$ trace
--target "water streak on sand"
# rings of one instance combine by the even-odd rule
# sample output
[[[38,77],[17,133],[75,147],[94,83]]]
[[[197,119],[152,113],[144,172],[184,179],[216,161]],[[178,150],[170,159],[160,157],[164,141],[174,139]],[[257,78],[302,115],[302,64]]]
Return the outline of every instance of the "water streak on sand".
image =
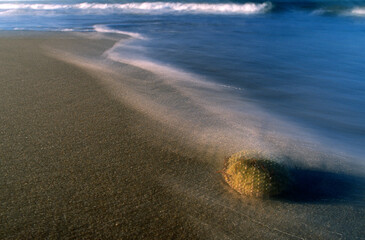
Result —
[[[232,90],[205,80],[200,76],[183,71],[170,66],[165,66],[149,59],[137,59],[123,53],[123,48],[128,49],[131,42],[126,42],[122,39],[111,48],[105,51],[103,55],[106,60],[98,61],[83,59],[71,53],[61,58],[66,61],[71,62],[89,70],[100,77],[113,96],[166,125],[180,131],[189,141],[191,145],[199,148],[204,147],[218,153],[223,157],[231,154],[242,149],[253,149],[281,159],[290,158],[292,164],[296,162],[301,165],[330,169],[338,171],[345,167],[344,163],[350,159],[337,153],[332,153],[318,142],[315,135],[264,111],[251,102],[245,101]],[[222,164],[220,157],[214,164],[218,167]],[[56,53],[59,58],[64,53]],[[122,64],[118,67],[112,66],[116,64]],[[107,62],[111,60],[113,64]]]
[[[93,27],[96,32],[107,33],[113,33],[125,35],[129,36],[136,39],[146,39],[141,34],[137,33],[124,31],[112,29],[110,28],[106,25],[94,25]]]

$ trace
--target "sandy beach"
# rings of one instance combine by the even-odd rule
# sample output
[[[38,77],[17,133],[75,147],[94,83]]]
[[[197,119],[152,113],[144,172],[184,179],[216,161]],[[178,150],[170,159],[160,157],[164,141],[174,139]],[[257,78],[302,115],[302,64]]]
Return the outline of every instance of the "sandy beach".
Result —
[[[225,152],[197,146],[189,142],[188,135],[182,135],[172,127],[131,106],[123,92],[111,92],[97,70],[87,71],[88,63],[75,60],[68,54],[77,52],[80,58],[96,59],[115,44],[112,34],[107,38],[85,34],[14,32],[0,35],[0,239],[360,239],[365,236],[364,223],[365,210],[362,197],[348,197],[343,189],[362,183],[348,176],[345,181],[339,174],[321,178],[326,186],[340,183],[334,194],[326,194],[326,200],[312,198],[261,200],[242,197],[229,188],[218,171],[221,169]],[[111,73],[110,78],[116,77]]]

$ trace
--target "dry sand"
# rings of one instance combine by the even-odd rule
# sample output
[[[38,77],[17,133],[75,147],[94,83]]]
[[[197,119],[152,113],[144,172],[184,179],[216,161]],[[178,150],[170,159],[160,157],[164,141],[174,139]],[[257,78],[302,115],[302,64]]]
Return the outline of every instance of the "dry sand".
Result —
[[[218,157],[203,149],[192,149],[171,129],[113,98],[96,77],[78,67],[52,57],[46,49],[51,45],[63,49],[82,48],[89,49],[89,54],[97,56],[114,44],[113,39],[101,39],[87,40],[79,36],[63,33],[3,33],[0,39],[0,239],[342,239],[356,239],[364,236],[364,207],[334,200],[327,202],[307,201],[303,202],[276,200],[259,200],[243,198],[229,189],[220,175],[216,164],[209,164],[210,158],[217,162]]]

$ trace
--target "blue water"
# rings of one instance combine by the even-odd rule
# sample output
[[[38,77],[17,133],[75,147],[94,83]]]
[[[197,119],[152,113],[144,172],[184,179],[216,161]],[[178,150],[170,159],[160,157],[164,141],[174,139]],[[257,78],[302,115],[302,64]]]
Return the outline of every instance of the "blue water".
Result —
[[[294,122],[323,138],[342,152],[350,153],[362,159],[365,154],[365,1],[273,1],[269,2],[255,1],[251,4],[244,1],[211,1],[205,6],[203,1],[174,2],[112,1],[71,1],[0,1],[0,30],[75,31],[119,31],[137,33],[142,37],[130,45],[136,47],[128,54],[134,54],[136,58],[152,59],[201,76],[210,81],[232,88],[247,101],[253,102],[267,111],[277,115],[289,122]]]

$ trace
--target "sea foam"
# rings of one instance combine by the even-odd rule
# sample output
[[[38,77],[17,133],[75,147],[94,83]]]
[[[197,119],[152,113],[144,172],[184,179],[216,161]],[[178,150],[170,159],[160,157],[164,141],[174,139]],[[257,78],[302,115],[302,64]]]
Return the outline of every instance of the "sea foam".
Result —
[[[355,7],[357,8],[352,9],[350,14],[353,15],[360,16],[364,16],[365,18],[365,7],[361,8],[359,7]]]
[[[197,14],[256,14],[268,12],[272,8],[272,4],[270,2],[258,3],[232,4],[221,4],[199,3],[160,2],[148,2],[136,3],[114,4],[91,3],[85,2],[84,3],[74,4],[20,4],[12,3],[0,4],[0,10],[88,10],[88,12],[93,11],[99,14],[108,14],[111,12],[117,13],[119,12],[124,13],[155,14],[174,13]]]
[[[108,26],[104,25],[94,25],[93,27],[96,32],[107,33],[113,33],[125,35],[129,36],[136,39],[145,39],[141,34],[132,32],[123,31],[109,28]]]

